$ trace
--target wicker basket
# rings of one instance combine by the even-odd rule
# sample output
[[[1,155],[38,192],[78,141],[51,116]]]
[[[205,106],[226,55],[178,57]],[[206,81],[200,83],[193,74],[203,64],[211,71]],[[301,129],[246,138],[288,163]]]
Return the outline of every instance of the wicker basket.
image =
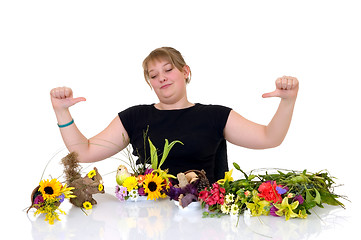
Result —
[[[211,186],[210,185],[208,178],[206,177],[206,173],[202,168],[201,172],[200,170],[189,170],[183,173],[186,174],[192,172],[194,172],[199,178],[200,179],[198,184],[199,184],[203,185],[202,188],[207,187],[207,188]]]

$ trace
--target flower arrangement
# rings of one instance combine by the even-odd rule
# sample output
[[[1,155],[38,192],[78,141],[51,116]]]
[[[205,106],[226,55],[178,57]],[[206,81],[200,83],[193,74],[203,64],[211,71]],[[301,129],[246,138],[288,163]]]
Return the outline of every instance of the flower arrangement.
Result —
[[[336,194],[332,191],[334,182],[332,177],[330,177],[328,172],[324,171],[316,173],[310,173],[305,170],[301,172],[293,171],[285,171],[277,170],[277,173],[253,174],[256,170],[251,171],[250,176],[241,170],[237,163],[233,163],[234,167],[245,175],[245,179],[234,180],[231,176],[233,169],[225,174],[225,178],[213,183],[211,187],[207,188],[198,193],[203,208],[207,210],[203,214],[204,217],[209,217],[220,216],[224,214],[239,215],[245,211],[249,212],[251,216],[270,215],[278,217],[284,216],[286,220],[293,218],[306,218],[312,208],[316,206],[323,207],[323,204],[336,205],[344,207],[343,203],[336,199],[342,196]]]
[[[64,166],[64,175],[65,179],[64,184],[55,178],[50,180],[41,180],[38,186],[33,191],[31,195],[31,206],[28,208],[27,213],[33,208],[37,209],[34,214],[36,216],[41,214],[45,214],[45,221],[48,221],[52,225],[56,219],[60,221],[59,214],[67,214],[59,208],[60,204],[66,199],[69,199],[74,206],[79,207],[86,213],[84,210],[90,210],[97,202],[93,199],[92,195],[98,193],[104,193],[104,188],[102,178],[96,167],[90,171],[82,178],[81,173],[82,169],[77,159],[78,154],[74,152],[71,152],[61,160]]]
[[[123,165],[120,165],[118,168],[116,178],[117,184],[115,191],[116,196],[120,201],[129,200],[137,201],[139,196],[147,196],[147,200],[156,200],[159,198],[163,198],[167,197],[166,193],[171,185],[169,178],[175,178],[175,176],[168,174],[168,170],[162,170],[161,167],[168,155],[173,146],[177,143],[184,144],[179,141],[174,141],[169,144],[168,140],[166,138],[163,152],[162,157],[158,164],[158,155],[157,150],[149,138],[148,139],[151,157],[150,158],[151,163],[149,166],[141,165],[135,166],[134,160],[130,162],[134,165],[131,166],[134,172],[133,174],[129,173],[127,168]]]
[[[193,202],[197,202],[199,194],[199,191],[205,188],[209,187],[209,182],[207,178],[204,170],[198,171],[200,170],[190,170],[183,173],[177,173],[178,184],[171,186],[167,192],[168,197],[169,196],[170,200],[174,200],[178,202],[178,206],[184,208]]]
[[[32,205],[29,207],[28,212],[32,208],[38,209],[34,212],[34,216],[41,214],[45,214],[45,221],[49,221],[49,224],[54,224],[55,219],[60,221],[59,214],[66,214],[59,207],[62,202],[66,199],[75,198],[76,196],[72,194],[73,187],[69,187],[68,188],[66,184],[62,185],[57,179],[52,179],[50,180],[42,180],[39,185],[39,186],[35,188],[33,192],[31,197],[32,201]]]

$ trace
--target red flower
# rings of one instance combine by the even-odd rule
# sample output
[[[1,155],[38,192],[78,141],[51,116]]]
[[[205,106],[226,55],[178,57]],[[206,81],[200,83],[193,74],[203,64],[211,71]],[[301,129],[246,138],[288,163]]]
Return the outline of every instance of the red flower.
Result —
[[[199,193],[199,198],[203,200],[206,200],[208,198],[209,194],[210,193],[206,190],[204,190]]]
[[[217,202],[217,200],[213,197],[215,196],[212,196],[208,197],[208,198],[205,202],[209,205],[211,206],[216,204]]]
[[[221,187],[220,187],[218,183],[214,183],[210,191],[204,190],[199,193],[199,198],[203,200],[207,204],[211,206],[217,204],[223,204],[224,202],[224,197],[225,189]]]
[[[281,185],[277,185],[276,182],[277,181],[268,181],[261,184],[258,189],[259,192],[258,196],[263,198],[267,201],[275,203],[279,203],[282,202],[282,198],[280,194],[277,192],[276,187],[282,187]]]

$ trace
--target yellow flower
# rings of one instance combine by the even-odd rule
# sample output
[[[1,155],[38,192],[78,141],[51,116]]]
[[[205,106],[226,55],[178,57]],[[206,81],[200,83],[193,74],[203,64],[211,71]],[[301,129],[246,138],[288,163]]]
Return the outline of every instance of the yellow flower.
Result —
[[[253,203],[246,203],[247,208],[248,208],[251,210],[252,216],[259,216],[263,214],[264,215],[268,215],[269,213],[269,211],[264,207],[266,207],[270,206],[270,203],[264,200],[260,201],[260,199],[258,196],[258,192],[254,190],[252,193],[253,197],[252,198]]]
[[[147,200],[155,200],[162,196],[160,192],[164,184],[163,182],[164,180],[156,174],[147,174],[145,177],[144,184],[143,182],[144,191],[145,193],[149,193],[148,194]]]
[[[127,178],[126,178],[124,182],[123,181],[123,186],[127,188],[128,192],[129,192],[134,189],[137,189],[138,187],[138,183],[136,177],[132,176]]]
[[[64,194],[65,198],[75,198],[76,196],[71,194],[73,193],[72,190],[76,188],[72,187],[67,187],[67,184],[63,184],[65,185],[62,187],[60,191],[60,195],[63,194]]]
[[[98,190],[101,192],[104,188],[102,184],[99,184],[98,186]]]
[[[234,181],[233,177],[231,176],[233,171],[233,169],[229,170],[231,171],[225,172],[225,178],[223,179],[221,179],[217,181],[219,184],[223,184],[227,181],[232,182],[230,181]]]
[[[158,169],[155,170],[151,173],[156,174],[157,172],[160,178],[161,176],[161,178],[166,180],[166,183],[168,186],[169,182],[169,178],[172,178],[177,179],[174,175],[168,174],[168,169],[164,170],[162,170],[158,168]]]
[[[299,210],[298,217],[304,219],[308,218],[307,217],[307,215],[306,210]]]
[[[61,183],[56,179],[52,179],[51,181],[47,180],[42,180],[39,185],[40,185],[39,191],[41,192],[44,200],[49,199],[55,199],[56,197],[60,195],[61,185]]]
[[[87,174],[88,178],[94,178],[92,177],[96,176],[96,171],[94,170],[92,170]]]
[[[87,210],[93,209],[92,208],[92,204],[88,201],[87,201],[83,203],[83,207]]]
[[[278,209],[280,209],[275,213],[279,216],[285,215],[286,220],[288,220],[291,218],[299,217],[299,215],[292,211],[298,207],[299,203],[300,202],[296,201],[291,204],[288,203],[288,199],[289,198],[285,197],[282,202],[281,204],[275,204],[274,206]]]

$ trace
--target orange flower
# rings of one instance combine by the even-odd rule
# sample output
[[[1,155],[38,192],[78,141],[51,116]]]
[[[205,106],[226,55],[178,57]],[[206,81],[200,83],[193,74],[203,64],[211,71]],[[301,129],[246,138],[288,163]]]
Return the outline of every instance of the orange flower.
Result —
[[[138,175],[137,180],[138,182],[138,186],[142,186],[144,182],[145,178],[145,176],[143,175]]]

